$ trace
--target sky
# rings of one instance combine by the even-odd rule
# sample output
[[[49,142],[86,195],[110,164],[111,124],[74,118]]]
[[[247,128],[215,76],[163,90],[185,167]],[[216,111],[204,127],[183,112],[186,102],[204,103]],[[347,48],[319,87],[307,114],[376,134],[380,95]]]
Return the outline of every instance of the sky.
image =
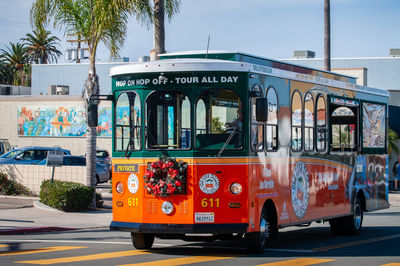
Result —
[[[317,58],[323,58],[324,44],[323,0],[181,0],[181,10],[170,21],[166,21],[166,51],[171,52],[190,50],[205,50],[207,46],[208,36],[210,36],[209,50],[222,50],[239,51],[260,56],[279,59],[292,58],[294,50],[308,50],[315,51]],[[400,0],[331,0],[331,52],[333,58],[384,57],[389,56],[389,48],[400,48]],[[30,8],[34,0],[0,0],[2,8],[0,19],[0,49],[5,49],[9,42],[17,42],[28,33],[32,32],[29,16]],[[149,51],[153,49],[153,33],[152,26],[140,25],[135,18],[131,18],[128,25],[128,32],[124,47],[120,51],[120,57],[129,57],[131,61],[137,61],[139,56],[149,55]],[[66,41],[64,30],[51,27],[47,29],[62,40],[58,49],[64,53],[69,46]],[[109,53],[105,47],[101,46],[97,55],[98,61],[102,62],[109,61]],[[60,63],[65,62],[64,57],[59,59]]]

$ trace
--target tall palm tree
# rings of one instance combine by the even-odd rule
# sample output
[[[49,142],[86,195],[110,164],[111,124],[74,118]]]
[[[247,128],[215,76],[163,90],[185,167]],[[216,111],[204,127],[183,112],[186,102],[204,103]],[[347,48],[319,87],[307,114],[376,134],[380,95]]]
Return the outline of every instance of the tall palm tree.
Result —
[[[324,0],[324,67],[326,71],[331,71],[331,39],[330,18],[330,0]]]
[[[6,66],[10,68],[14,75],[13,80],[14,85],[26,85],[25,82],[24,68],[27,66],[28,61],[28,57],[26,52],[28,48],[22,43],[16,42],[18,43],[11,43],[10,41],[10,46],[5,49],[1,49],[3,59]]]
[[[0,84],[6,84],[10,85],[13,84],[13,73],[12,69],[8,66],[7,65],[3,58],[2,54],[0,54]]]
[[[91,101],[91,96],[99,95],[99,82],[95,67],[97,47],[101,41],[110,49],[111,56],[115,56],[125,41],[128,21],[128,16],[134,14],[142,9],[135,7],[136,0],[131,3],[124,0],[35,0],[31,9],[31,22],[39,28],[52,21],[55,27],[63,28],[67,33],[78,34],[86,41],[89,51],[89,68],[88,77],[84,86],[84,93],[88,114],[88,127],[86,151],[87,161],[87,180],[91,187],[94,187],[95,181],[95,162],[97,114],[98,100]],[[93,204],[95,207],[95,198]]]
[[[53,62],[57,62],[57,58],[63,54],[56,47],[59,43],[60,39],[55,36],[51,36],[51,32],[46,30],[43,28],[38,28],[37,30],[33,30],[33,34],[30,33],[26,34],[26,37],[21,39],[27,46],[27,52],[31,60],[32,61],[37,64],[45,64]]]

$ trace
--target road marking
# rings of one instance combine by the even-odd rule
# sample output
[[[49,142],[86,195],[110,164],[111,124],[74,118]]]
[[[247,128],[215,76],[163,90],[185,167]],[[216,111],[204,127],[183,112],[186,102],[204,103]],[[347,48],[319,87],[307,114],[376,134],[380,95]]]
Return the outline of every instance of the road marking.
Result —
[[[336,260],[332,259],[326,259],[306,258],[298,258],[300,259],[296,259],[281,261],[256,265],[259,266],[293,266],[291,265],[301,266],[312,265],[322,263],[331,262]]]
[[[141,263],[118,265],[121,266],[154,266],[158,265],[169,266],[181,265],[197,263],[201,262],[214,261],[221,260],[230,259],[238,257],[239,256],[225,255],[221,255],[219,256],[197,256],[181,258],[168,259],[164,260],[159,260]]]
[[[391,263],[382,265],[380,266],[400,266],[400,263]]]
[[[8,251],[0,252],[0,256],[18,255],[27,254],[41,253],[46,252],[50,252],[68,250],[84,248],[88,248],[87,247],[77,246],[58,246],[56,247],[48,247],[35,249],[21,250]]]
[[[351,242],[344,243],[328,246],[312,249],[310,250],[315,251],[325,251],[333,249],[341,248],[350,246],[357,245],[374,242],[382,241],[391,239],[398,238],[400,237],[400,234],[396,234],[396,235],[387,236],[369,239],[362,240]]]
[[[89,261],[93,260],[106,259],[119,257],[123,257],[137,255],[149,254],[150,252],[148,251],[130,250],[128,251],[123,251],[115,252],[103,253],[71,257],[67,257],[52,259],[35,260],[25,261],[15,261],[15,263],[35,264],[46,265],[60,263],[67,263],[74,262]]]
[[[5,247],[9,247],[9,245],[5,244],[0,244],[0,248]]]
[[[17,240],[13,239],[5,240],[1,239],[1,242],[35,242],[54,243],[72,243],[91,244],[111,244],[128,245],[132,245],[132,242],[108,242],[90,241],[72,240],[37,240],[33,239]]]

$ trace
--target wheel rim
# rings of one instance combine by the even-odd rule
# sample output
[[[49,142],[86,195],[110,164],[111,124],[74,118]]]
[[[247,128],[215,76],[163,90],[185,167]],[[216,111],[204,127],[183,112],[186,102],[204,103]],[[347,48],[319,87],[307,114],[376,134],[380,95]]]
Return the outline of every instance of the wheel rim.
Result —
[[[263,245],[264,247],[269,236],[269,224],[267,220],[266,220],[264,216],[262,216],[260,222],[260,235],[262,247]]]
[[[359,204],[357,204],[355,205],[354,214],[354,223],[355,227],[357,230],[361,227],[362,219],[362,212],[361,208]]]

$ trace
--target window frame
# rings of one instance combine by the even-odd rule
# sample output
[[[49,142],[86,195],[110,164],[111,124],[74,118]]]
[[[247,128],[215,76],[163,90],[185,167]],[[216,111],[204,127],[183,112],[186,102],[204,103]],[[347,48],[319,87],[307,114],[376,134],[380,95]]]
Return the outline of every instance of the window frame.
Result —
[[[168,88],[170,89],[160,90],[153,90],[149,93],[147,95],[143,104],[144,112],[143,118],[144,116],[143,127],[144,133],[143,138],[144,136],[143,145],[143,149],[147,151],[185,151],[190,150],[193,148],[192,137],[191,135],[193,130],[192,127],[192,116],[190,115],[192,112],[192,106],[191,99],[187,93],[179,89],[173,88]],[[189,115],[190,123],[190,127],[189,129],[191,133],[189,139],[189,147],[187,148],[180,148],[168,149],[168,147],[164,148],[160,147],[150,148],[148,145],[148,112],[147,103],[149,99],[153,94],[158,93],[170,93],[168,92],[180,93],[183,95],[188,99],[189,103],[190,112]],[[178,126],[176,127],[182,129],[182,125]],[[182,123],[182,116],[181,118],[181,125]],[[181,116],[182,114],[182,108],[181,109]],[[180,106],[182,107],[183,104]]]
[[[328,142],[329,142],[328,129],[328,111],[327,98],[326,96],[322,94],[318,94],[316,98],[315,111],[315,137],[316,135],[315,142],[315,148],[319,153],[323,153],[327,152]],[[325,122],[325,126],[318,126],[318,103],[320,98],[322,98],[324,102],[325,112],[325,118],[324,116]],[[320,149],[318,147],[318,139],[319,129],[323,129],[325,135],[324,148]]]
[[[118,95],[116,98],[115,103],[113,109],[115,125],[115,128],[113,129],[114,133],[114,144],[113,142],[114,147],[113,148],[114,152],[138,151],[142,150],[143,146],[143,103],[142,103],[140,95],[136,91],[132,90],[125,90],[123,91],[118,91]],[[129,106],[129,125],[127,126],[129,130],[129,140],[127,145],[129,146],[131,142],[132,138],[132,134],[134,133],[133,125],[131,115],[131,103],[128,94],[130,93],[135,94],[135,100],[137,96],[140,104],[139,111],[140,109],[140,119],[139,126],[134,126],[139,128],[139,143],[138,148],[133,149],[128,147],[124,148],[123,142],[123,140],[121,145],[123,149],[117,149],[117,143],[118,139],[117,134],[117,128],[120,127],[125,128],[123,127],[127,127],[123,125],[118,125],[116,121],[117,119],[117,106],[119,98],[124,94],[127,94],[128,98]]]
[[[388,152],[388,116],[387,118],[388,110],[388,104],[380,102],[371,101],[365,100],[361,100],[360,103],[360,128],[359,132],[360,138],[360,147],[361,153],[366,154],[387,154]],[[385,122],[383,123],[385,126],[385,141],[384,139],[385,146],[384,148],[376,147],[377,148],[371,147],[365,147],[364,149],[364,116],[363,107],[364,103],[384,106],[385,110]]]
[[[315,149],[315,122],[316,124],[315,117],[315,105],[314,96],[312,92],[311,91],[307,91],[304,95],[303,104],[304,108],[303,109],[303,128],[304,133],[303,137],[304,141],[304,151],[307,152],[313,152]],[[309,95],[311,96],[312,108],[311,108],[313,113],[312,114],[313,121],[311,126],[306,125],[306,100],[307,95]],[[312,139],[311,143],[312,147],[309,149],[306,148],[306,133],[307,129],[311,129],[312,130],[311,137],[312,135]]]
[[[269,124],[268,121],[269,123],[268,119],[265,123],[264,137],[265,141],[265,150],[268,152],[275,152],[279,150],[279,108],[279,99],[277,91],[274,86],[270,85],[266,91],[265,97],[266,97],[268,101],[268,94],[270,91],[271,90],[275,93],[276,99],[276,115],[277,119],[276,124]],[[276,147],[272,146],[272,149],[268,149],[267,140],[268,129],[269,125],[271,127],[275,127],[276,135]],[[273,140],[273,135],[272,138]]]
[[[251,125],[250,126],[250,142],[251,150],[255,152],[260,152],[264,150],[265,146],[265,124],[264,122],[260,122],[256,120],[253,120],[253,111],[255,114],[256,110],[253,110],[253,105],[252,101],[253,99],[262,98],[264,97],[264,93],[263,90],[262,85],[258,84],[255,84],[252,89],[249,96],[250,106],[250,118],[249,120]],[[253,135],[253,126],[260,126],[261,124],[262,144],[262,145],[257,146],[257,148],[254,147],[253,142],[253,137],[256,135]],[[252,94],[257,94],[255,93],[259,93],[259,95],[255,96]],[[254,103],[254,108],[256,108],[255,104]],[[257,143],[258,141],[258,136],[257,138]],[[256,133],[258,134],[258,130]]]
[[[298,89],[295,89],[292,94],[290,101],[290,114],[291,134],[290,143],[291,151],[294,152],[302,152],[304,147],[303,141],[304,137],[303,135],[304,117],[304,106],[302,94]],[[295,127],[293,124],[293,103],[294,95],[298,92],[301,103],[301,116],[300,114],[301,119],[300,126],[296,125]],[[299,128],[300,130],[301,138],[300,136],[301,144],[299,149],[294,149],[293,140],[293,129],[295,128]],[[297,146],[299,146],[298,143]]]

